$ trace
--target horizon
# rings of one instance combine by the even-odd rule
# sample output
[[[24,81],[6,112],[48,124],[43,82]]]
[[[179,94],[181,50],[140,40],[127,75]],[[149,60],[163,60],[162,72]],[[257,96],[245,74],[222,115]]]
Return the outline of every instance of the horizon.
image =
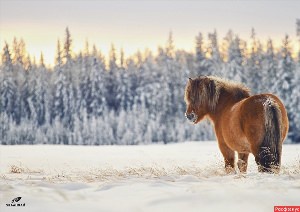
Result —
[[[293,1],[245,1],[241,2],[224,0],[218,1],[145,1],[141,2],[133,1],[81,1],[72,2],[67,0],[61,1],[39,1],[29,0],[25,1],[15,0],[11,1],[1,0],[0,30],[0,47],[2,52],[5,40],[11,46],[14,37],[24,40],[28,54],[38,61],[42,51],[46,66],[53,66],[56,53],[57,39],[64,43],[65,28],[69,27],[73,41],[72,48],[73,54],[78,54],[80,50],[84,50],[86,41],[88,41],[91,49],[93,44],[107,57],[113,43],[117,53],[123,48],[126,58],[133,55],[138,51],[144,52],[145,49],[150,49],[155,55],[159,46],[165,46],[170,31],[172,31],[174,43],[176,50],[184,50],[188,52],[194,52],[195,44],[195,38],[200,31],[203,35],[205,45],[207,41],[207,34],[216,30],[218,34],[219,45],[230,29],[243,40],[249,41],[252,27],[256,32],[256,37],[264,46],[268,39],[272,38],[275,48],[279,48],[285,35],[288,34],[292,43],[293,52],[299,51],[296,36],[296,25],[297,13],[300,9],[300,3]],[[256,16],[252,16],[255,10]]]

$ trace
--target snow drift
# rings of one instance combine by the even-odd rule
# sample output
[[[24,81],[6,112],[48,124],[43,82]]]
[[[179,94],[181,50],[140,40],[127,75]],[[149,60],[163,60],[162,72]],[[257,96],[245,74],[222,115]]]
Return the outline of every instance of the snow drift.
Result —
[[[300,185],[300,145],[283,145],[282,169],[279,175],[258,173],[253,156],[249,158],[248,174],[240,174],[226,175],[223,170],[223,159],[215,142],[186,142],[186,143],[163,145],[117,146],[52,146],[48,145],[22,146],[0,146],[0,161],[1,211],[12,211],[16,210],[29,211],[80,211],[84,210],[93,211],[219,211],[223,210],[234,211],[273,211],[274,205],[299,205]],[[21,202],[27,204],[22,208],[5,206],[17,197],[22,197]]]

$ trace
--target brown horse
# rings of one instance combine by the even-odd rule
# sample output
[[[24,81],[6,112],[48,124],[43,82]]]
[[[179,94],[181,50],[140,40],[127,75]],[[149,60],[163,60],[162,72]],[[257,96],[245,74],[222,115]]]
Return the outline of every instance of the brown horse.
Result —
[[[237,164],[240,172],[246,172],[249,153],[254,155],[260,172],[278,173],[280,169],[282,148],[282,144],[288,132],[288,120],[287,113],[283,104],[275,95],[269,94],[262,94],[250,96],[250,90],[243,85],[212,76],[206,76],[193,79],[189,78],[185,91],[185,101],[187,105],[186,118],[195,124],[201,121],[206,116],[213,122],[218,143],[220,149],[225,161],[225,168],[228,173],[234,171],[235,163],[235,151],[238,151],[238,160]]]

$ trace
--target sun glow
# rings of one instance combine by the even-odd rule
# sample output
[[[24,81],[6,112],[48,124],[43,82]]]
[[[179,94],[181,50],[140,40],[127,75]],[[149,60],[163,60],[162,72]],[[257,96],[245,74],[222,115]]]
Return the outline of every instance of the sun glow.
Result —
[[[25,40],[27,52],[38,61],[42,51],[45,63],[53,66],[55,59],[57,40],[60,39],[62,46],[65,35],[64,29],[68,26],[70,30],[73,42],[72,49],[74,54],[84,51],[86,40],[88,40],[91,48],[93,44],[107,57],[113,43],[117,53],[123,48],[126,58],[139,50],[143,52],[147,47],[155,54],[159,45],[164,47],[170,30],[174,32],[174,44],[177,49],[183,49],[189,52],[194,52],[195,46],[195,37],[199,32],[203,33],[204,40],[207,44],[207,33],[217,30],[220,48],[223,40],[229,29],[233,29],[234,35],[238,34],[243,40],[249,41],[252,26],[257,33],[257,38],[264,42],[271,38],[274,42],[274,47],[280,47],[285,33],[289,34],[293,40],[292,47],[294,52],[299,50],[299,46],[295,40],[295,22],[299,15],[300,4],[296,1],[256,1],[174,1],[152,1],[148,0],[140,1],[100,1],[86,0],[70,1],[66,0],[58,1],[15,0],[11,1],[5,0],[0,0],[0,46],[2,51],[5,40],[11,45],[14,37]],[[248,11],[256,11],[254,15]]]
[[[71,31],[71,36],[72,42],[71,49],[74,56],[81,52],[85,51],[87,41],[89,44],[89,51],[92,52],[93,45],[107,58],[111,49],[112,44],[115,48],[117,56],[120,52],[122,48],[126,58],[134,54],[138,51],[142,52],[146,49],[156,52],[159,45],[164,46],[165,41],[163,37],[161,40],[150,39],[138,37],[131,37],[129,40],[121,39],[108,34],[97,37],[92,35],[88,37],[88,35],[83,35],[80,33],[77,35]],[[38,33],[34,31],[22,31],[22,32],[6,28],[5,30],[1,30],[0,43],[0,47],[2,51],[3,48],[6,41],[9,45],[11,51],[14,38],[18,40],[23,39],[25,43],[26,53],[31,56],[29,57],[33,60],[34,57],[37,62],[40,58],[42,52],[43,53],[45,65],[54,66],[57,49],[57,40],[59,39],[61,43],[61,48],[63,48],[64,38],[64,33],[49,33],[46,37],[44,33]]]
[[[85,35],[79,33],[79,37],[71,31],[72,41],[72,51],[74,56],[85,50],[86,42],[89,42],[89,50],[91,53],[93,45],[107,58],[113,44],[118,58],[119,55],[122,48],[126,58],[132,56],[139,51],[143,53],[146,49],[151,51],[155,56],[159,46],[164,47],[166,43],[168,32],[165,32],[166,36],[149,36],[149,38],[145,37],[131,37],[127,41],[126,38],[120,39],[120,37],[112,36],[107,35],[107,36],[102,35],[101,37],[91,36],[89,38]],[[39,33],[35,30],[29,31],[25,31],[20,35],[20,32],[12,29],[7,28],[6,30],[1,30],[0,45],[2,50],[5,42],[7,42],[12,49],[13,40],[15,36],[18,40],[23,39],[26,45],[26,51],[30,58],[38,63],[42,52],[45,64],[51,68],[55,63],[57,40],[59,39],[61,43],[61,47],[63,48],[64,37],[64,33],[48,33],[50,34]],[[195,46],[195,37],[182,36],[176,37],[176,33],[174,36],[174,44],[176,49],[182,49],[188,52],[194,52]],[[291,47],[293,56],[297,57],[299,50],[299,42],[295,39],[291,39]],[[278,52],[282,45],[282,38],[277,38],[273,40],[273,46],[275,51]],[[267,40],[261,40],[264,51],[266,48]],[[246,39],[247,43],[247,51],[250,52],[250,41]],[[224,41],[223,39],[219,39],[219,45],[221,51],[221,46]],[[207,39],[204,40],[206,48],[209,45]],[[16,35],[22,36],[18,38]]]

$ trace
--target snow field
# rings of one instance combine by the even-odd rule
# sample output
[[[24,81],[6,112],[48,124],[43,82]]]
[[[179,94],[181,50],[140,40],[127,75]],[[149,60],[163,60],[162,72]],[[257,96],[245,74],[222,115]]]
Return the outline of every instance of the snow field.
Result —
[[[249,157],[249,166],[247,174],[238,174],[226,175],[223,170],[223,160],[216,142],[187,142],[178,144],[158,145],[123,146],[53,146],[49,145],[21,146],[0,146],[0,207],[1,211],[59,211],[80,211],[84,210],[95,211],[220,211],[224,210],[233,211],[273,211],[274,205],[300,205],[300,145],[283,145],[282,171],[278,175],[258,173],[253,156]],[[27,205],[23,209],[8,207],[4,205],[19,195]]]

